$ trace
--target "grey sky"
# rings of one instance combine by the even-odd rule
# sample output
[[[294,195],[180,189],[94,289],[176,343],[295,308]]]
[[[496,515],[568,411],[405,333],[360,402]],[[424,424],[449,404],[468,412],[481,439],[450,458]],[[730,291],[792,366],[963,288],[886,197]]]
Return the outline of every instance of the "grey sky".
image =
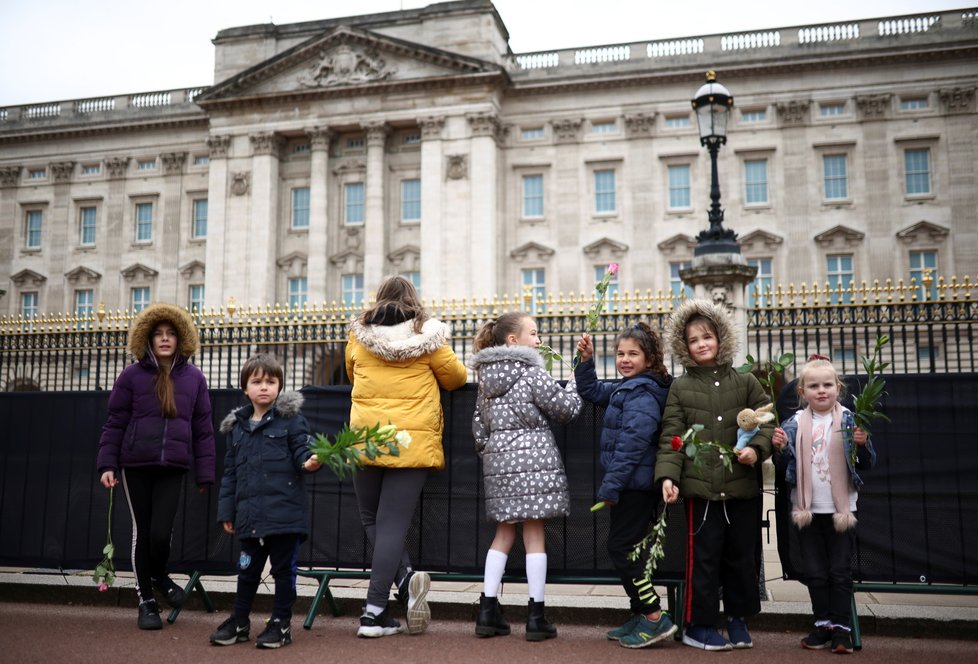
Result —
[[[432,3],[422,0],[357,0],[353,2],[294,0],[168,0],[162,2],[103,0],[0,0],[0,106],[200,86],[213,83],[213,38],[221,28],[272,22],[279,24],[419,7]],[[974,3],[937,0],[821,0],[812,3],[787,0],[748,3],[723,0],[495,0],[495,4],[510,33],[510,45],[514,53],[793,26],[974,7]]]

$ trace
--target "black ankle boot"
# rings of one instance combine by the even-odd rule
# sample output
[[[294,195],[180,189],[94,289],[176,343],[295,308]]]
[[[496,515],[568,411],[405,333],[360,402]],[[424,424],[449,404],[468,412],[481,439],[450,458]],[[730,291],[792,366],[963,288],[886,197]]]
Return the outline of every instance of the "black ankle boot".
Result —
[[[530,600],[528,606],[528,614],[525,637],[527,641],[541,641],[547,639],[555,638],[557,635],[556,627],[545,618],[544,613],[544,602],[537,602]]]
[[[480,607],[475,630],[476,635],[482,637],[490,637],[498,635],[509,635],[511,631],[509,624],[504,619],[497,597],[487,597],[482,593],[480,596]]]

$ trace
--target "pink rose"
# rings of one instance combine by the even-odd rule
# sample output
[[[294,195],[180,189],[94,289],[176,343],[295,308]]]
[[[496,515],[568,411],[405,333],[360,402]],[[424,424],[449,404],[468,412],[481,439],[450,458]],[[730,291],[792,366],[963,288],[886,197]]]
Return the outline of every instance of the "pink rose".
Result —
[[[613,262],[608,265],[607,270],[612,276],[617,275],[619,268],[619,264]]]
[[[107,592],[109,588],[109,586],[104,582],[102,582],[98,587],[98,591],[101,592]]]
[[[683,445],[682,439],[678,436],[674,435],[671,440],[671,446],[674,451],[680,451]]]

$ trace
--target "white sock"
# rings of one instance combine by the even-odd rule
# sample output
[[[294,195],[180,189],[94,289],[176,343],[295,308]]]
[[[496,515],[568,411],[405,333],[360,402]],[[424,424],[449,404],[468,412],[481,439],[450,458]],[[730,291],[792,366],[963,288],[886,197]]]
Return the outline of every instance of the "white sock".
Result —
[[[509,554],[490,548],[487,553],[485,564],[484,583],[484,595],[487,597],[496,597],[504,574]]]
[[[387,607],[379,607],[375,605],[368,604],[366,606],[365,610],[367,613],[371,613],[375,616],[379,616],[385,609]]]
[[[547,553],[531,553],[526,555],[526,572],[528,584],[529,598],[536,602],[544,602],[546,578],[547,574]]]

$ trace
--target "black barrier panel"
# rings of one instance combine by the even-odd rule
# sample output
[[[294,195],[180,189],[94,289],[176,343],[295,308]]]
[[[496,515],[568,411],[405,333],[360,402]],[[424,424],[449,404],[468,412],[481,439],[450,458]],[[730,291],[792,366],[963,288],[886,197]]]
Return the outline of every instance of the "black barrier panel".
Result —
[[[11,436],[2,443],[3,483],[0,493],[0,565],[90,570],[100,559],[105,535],[108,494],[98,483],[95,454],[109,393],[105,392],[0,394],[0,412],[12,423]],[[444,395],[446,469],[431,474],[409,533],[408,548],[416,566],[433,571],[480,573],[495,526],[485,519],[480,468],[471,433],[471,419],[477,390],[473,384]],[[554,432],[565,461],[571,492],[571,516],[547,523],[548,565],[551,575],[614,575],[606,550],[608,513],[590,513],[601,478],[597,445],[602,413],[587,404],[578,419],[566,426],[555,426]],[[302,566],[369,568],[370,550],[360,523],[351,480],[339,481],[326,469],[307,477],[311,509],[311,536],[299,551]],[[236,539],[224,533],[216,519],[217,489],[201,496],[189,475],[174,530],[171,560],[173,570],[234,574],[238,550]],[[341,428],[349,413],[349,386],[303,389],[307,401],[303,409],[313,431],[331,435]],[[681,580],[686,529],[681,506],[671,508],[665,558],[659,565],[659,578]],[[131,523],[123,491],[117,489],[113,520],[117,568],[128,570]],[[211,390],[216,430],[225,414],[242,402],[239,391]],[[510,571],[518,571],[522,557],[522,544],[514,546]],[[222,468],[225,437],[218,434],[218,482]]]
[[[892,421],[875,420],[872,436],[879,460],[876,468],[861,475],[866,483],[859,494],[857,540],[853,561],[854,579],[869,582],[916,582],[970,585],[978,583],[978,488],[978,447],[974,443],[974,423],[978,414],[978,375],[972,374],[887,375],[884,409]],[[790,523],[790,499],[780,471],[778,477],[777,516],[779,551],[785,578],[802,579],[797,529]],[[850,395],[860,388],[855,380],[847,380]]]

